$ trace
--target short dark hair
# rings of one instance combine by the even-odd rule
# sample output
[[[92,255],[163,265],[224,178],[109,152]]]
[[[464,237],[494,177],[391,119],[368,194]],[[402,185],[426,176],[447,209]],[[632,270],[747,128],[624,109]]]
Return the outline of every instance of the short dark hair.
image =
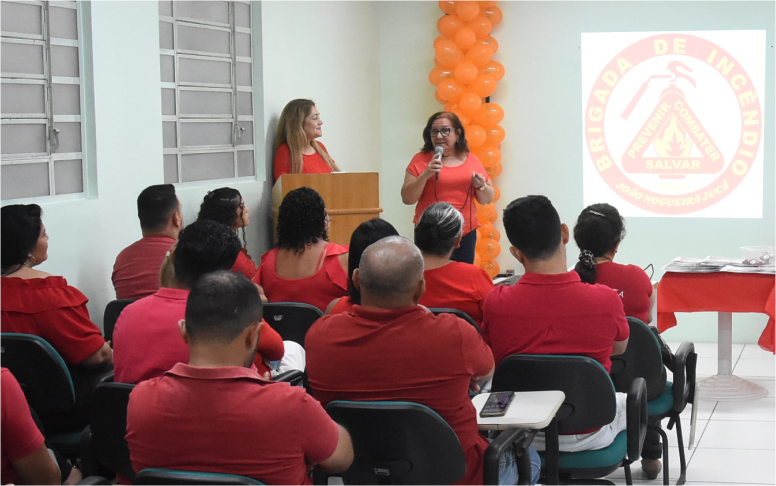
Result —
[[[242,274],[228,271],[218,271],[203,275],[192,287],[187,300],[185,315],[187,333],[193,339],[204,338],[224,344],[232,343],[252,322],[262,321],[263,313],[263,306],[257,287]]]
[[[399,236],[398,232],[388,221],[378,218],[374,218],[363,223],[358,226],[351,236],[348,257],[348,295],[352,303],[357,305],[361,305],[361,292],[353,286],[352,276],[355,269],[359,268],[361,257],[365,249],[372,244],[388,236]]]
[[[463,230],[464,220],[462,215],[451,203],[440,202],[431,205],[423,212],[414,230],[414,242],[423,253],[439,256],[446,256],[454,247]]]
[[[179,202],[176,196],[175,189],[172,184],[162,184],[149,186],[141,192],[137,199],[138,217],[140,221],[140,226],[143,231],[156,231],[164,228],[173,213],[178,211],[179,207]]]
[[[528,258],[532,260],[547,260],[559,250],[561,242],[561,224],[559,216],[549,199],[544,196],[531,195],[514,200],[503,210],[503,222],[506,233],[511,245],[517,248]]]
[[[36,204],[12,205],[2,207],[0,216],[1,222],[1,236],[2,240],[1,259],[2,273],[5,274],[14,267],[23,265],[27,259],[30,252],[34,250],[40,237],[42,222],[41,217],[42,211],[40,206]]]
[[[304,251],[305,247],[316,243],[320,240],[327,240],[328,236],[325,228],[326,222],[326,211],[325,204],[319,193],[308,187],[301,187],[286,194],[279,208],[277,230],[277,246],[282,249],[291,250],[298,252]]]
[[[574,228],[574,239],[580,250],[580,261],[576,264],[575,269],[583,282],[592,284],[596,282],[597,273],[595,264],[586,266],[582,261],[582,252],[586,250],[592,253],[593,257],[597,258],[601,257],[611,250],[624,238],[626,233],[624,220],[615,207],[605,203],[598,203],[587,207],[581,213]]]
[[[175,249],[173,260],[176,281],[190,288],[204,274],[219,270],[230,270],[235,262],[241,247],[239,240],[234,232],[226,225],[209,220],[201,220],[188,225],[181,231]]]
[[[231,229],[235,227],[238,217],[237,210],[244,206],[243,198],[238,190],[228,187],[223,187],[208,192],[204,198],[198,214],[198,220],[212,220],[226,225]],[[244,227],[242,232],[243,246],[247,246]],[[238,218],[243,219],[242,212]]]
[[[443,112],[445,111],[435,113],[428,119],[427,124],[423,131],[424,146],[420,150],[424,152],[433,152],[435,149],[430,133],[433,122],[441,118],[445,118],[449,120],[455,131],[459,135],[455,146],[455,152],[459,154],[469,154],[469,149],[465,134],[465,130],[462,123],[457,115],[452,112]]]

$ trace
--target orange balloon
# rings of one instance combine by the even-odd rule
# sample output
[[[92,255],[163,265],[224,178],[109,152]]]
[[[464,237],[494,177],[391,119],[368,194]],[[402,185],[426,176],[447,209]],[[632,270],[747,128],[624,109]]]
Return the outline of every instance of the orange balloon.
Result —
[[[478,221],[482,224],[487,224],[490,218],[495,211],[495,210],[492,204],[482,206],[477,206],[477,214],[476,216]],[[479,251],[480,243],[478,240],[477,245]]]
[[[500,8],[496,5],[485,8],[484,15],[491,21],[493,26],[497,25],[501,22],[503,18],[503,14]]]
[[[474,121],[482,126],[491,126],[496,125],[504,118],[504,111],[500,106],[494,103],[484,103],[473,117],[472,117]]]
[[[489,238],[484,238],[477,241],[476,249],[479,250],[483,257],[488,260],[491,260],[496,257],[500,253],[501,249],[499,242]],[[494,215],[496,210],[493,210]]]
[[[492,30],[493,24],[488,18],[483,15],[479,15],[479,16],[472,20],[466,23],[466,26],[473,30],[478,38],[484,38],[490,34]]]
[[[447,101],[453,102],[457,102],[465,91],[465,87],[453,79],[449,78],[440,82],[438,86],[438,91],[440,96]]]
[[[500,198],[501,194],[499,187],[494,184],[493,183],[494,191],[494,197],[493,202],[497,202]]]
[[[485,238],[489,238],[495,241],[499,241],[501,237],[500,233],[492,224],[488,222],[488,224],[485,224],[477,228],[478,235],[478,239]]]
[[[435,67],[430,71],[428,78],[432,85],[437,86],[442,80],[450,78],[454,72],[450,69]]]
[[[463,112],[460,107],[461,106],[456,106],[455,108],[450,110],[445,110],[457,115],[458,116],[461,123],[464,127],[468,126],[470,121],[470,117]]]
[[[440,104],[444,104],[447,102],[440,94],[438,89],[436,89],[434,95],[435,93],[435,98]]]
[[[465,129],[466,139],[469,147],[474,148],[480,146],[484,143],[486,138],[485,131],[481,126],[477,125],[470,125]]]
[[[470,91],[466,91],[460,98],[458,102],[459,106],[464,113],[470,116],[474,114],[478,110],[481,105],[481,99],[478,94]],[[485,134],[484,128],[482,129],[483,137]]]
[[[486,167],[486,171],[491,179],[494,179],[498,177],[502,172],[503,168],[501,163],[499,162],[490,167]]]
[[[499,45],[497,40],[493,37],[489,35],[487,36],[478,36],[478,41],[476,42],[488,45],[492,48],[494,53],[498,51],[498,49]]]
[[[494,5],[498,2],[495,0],[490,0],[486,1],[478,1],[479,4],[481,8],[486,8]]]
[[[463,52],[453,41],[447,40],[443,40],[438,42],[434,49],[437,58],[444,67],[454,68],[463,58]]]
[[[467,27],[459,28],[454,37],[454,41],[461,49],[466,50],[473,46],[477,41],[477,37],[473,30]]]
[[[444,106],[444,111],[447,112],[454,112],[452,111],[459,108],[459,107],[457,103],[451,102],[447,102]]]
[[[435,57],[434,59],[434,63],[435,67],[443,67],[441,62]]]
[[[487,143],[473,150],[474,154],[479,158],[482,163],[483,167],[487,169],[499,163],[501,159],[501,155],[499,151],[493,146]]]
[[[491,279],[497,278],[496,277],[500,272],[500,265],[496,262],[491,260],[481,265],[481,268],[487,272]]]
[[[478,68],[474,64],[474,63],[466,59],[460,61],[453,71],[453,77],[458,81],[463,84],[468,85],[476,79],[478,75]]]
[[[494,209],[494,211],[488,219],[489,222],[491,223],[495,223],[497,219],[498,215],[496,211]],[[499,249],[499,254],[500,252],[500,247]],[[491,204],[492,206],[492,203]]]
[[[487,74],[491,75],[498,81],[502,79],[505,73],[505,69],[503,65],[499,61],[491,60],[482,70],[483,74]]]
[[[489,62],[490,62],[493,55],[493,51],[491,47],[483,44],[476,44],[470,48],[466,54],[466,58],[470,60],[478,67],[484,67]],[[437,56],[440,60],[444,62],[444,59],[438,53]],[[441,45],[442,41],[438,44]]]
[[[455,12],[455,3],[457,2],[451,1],[439,1],[438,4],[440,9],[447,14],[454,14]]]
[[[456,15],[446,15],[441,17],[437,22],[437,29],[441,34],[451,38],[455,36],[456,32],[466,24],[461,18]]]
[[[443,35],[438,35],[434,40],[433,45],[435,48],[438,43],[439,42],[443,40],[453,40],[453,39],[447,36]]]
[[[480,255],[477,253],[475,253],[474,261],[473,264],[478,267],[481,267],[482,263],[482,261]]]
[[[491,75],[485,74],[480,76],[472,83],[471,83],[468,89],[477,93],[480,97],[484,98],[489,96],[495,92],[496,86],[496,80]]]
[[[487,138],[487,143],[494,145],[499,144],[503,141],[505,137],[505,133],[503,128],[499,125],[495,125],[486,128],[485,130]]]
[[[480,8],[479,4],[475,1],[456,1],[456,13],[462,20],[466,21],[470,21],[475,19],[480,13]]]

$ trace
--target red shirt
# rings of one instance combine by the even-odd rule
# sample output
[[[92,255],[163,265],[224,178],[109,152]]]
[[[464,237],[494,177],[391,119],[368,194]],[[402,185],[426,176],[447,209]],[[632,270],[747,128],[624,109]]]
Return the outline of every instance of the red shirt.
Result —
[[[188,363],[190,350],[179,333],[178,322],[185,317],[186,302],[189,294],[188,290],[161,288],[154,295],[141,299],[125,308],[117,320],[113,336],[115,382],[136,384],[149,379],[161,376],[178,363]],[[256,356],[255,363],[258,371],[262,374],[270,370],[263,364],[263,359],[278,360],[284,356],[284,346],[281,338],[266,322],[260,332],[259,349]]]
[[[426,183],[415,210],[414,224],[417,223],[424,210],[429,206],[437,202],[448,202],[461,212],[465,220],[463,235],[467,234],[481,225],[476,218],[477,211],[474,202],[474,194],[476,190],[472,185],[472,173],[475,172],[484,176],[487,182],[489,178],[481,162],[475,154],[469,153],[462,165],[455,167],[443,167],[438,179],[432,177]],[[416,178],[420,175],[434,156],[434,152],[420,152],[414,156],[406,170]],[[436,195],[434,188],[436,183]]]
[[[331,315],[343,313],[347,313],[352,312],[354,305],[351,300],[350,296],[346,296],[339,298],[339,299],[332,309],[330,313]]]
[[[285,143],[278,147],[273,161],[274,169],[274,180],[276,181],[281,175],[291,173],[291,157],[289,145]],[[321,155],[317,151],[311,155],[302,155],[303,161],[303,168],[302,173],[306,174],[315,173],[329,173],[333,172],[332,168],[328,165]],[[317,142],[322,149],[328,154],[328,151],[322,143]]]
[[[49,342],[52,346],[68,363],[77,364],[97,351],[104,345],[105,341],[99,328],[91,322],[86,304],[88,300],[79,290],[68,285],[64,277],[53,276],[45,278],[24,279],[11,277],[0,278],[2,294],[2,317],[0,324],[2,332],[29,334],[38,336]]]
[[[421,298],[419,303],[427,307],[438,308],[451,308],[463,311],[471,317],[480,326],[482,322],[482,306],[486,295],[494,286],[487,273],[480,268],[467,263],[451,262],[444,266],[423,272],[426,283],[426,291]]]
[[[239,253],[233,266],[230,271],[244,274],[248,279],[252,279],[256,273],[256,265],[248,254],[246,249],[243,248]]]
[[[650,305],[650,300],[653,290],[652,282],[642,268],[634,265],[625,265],[612,262],[606,262],[597,265],[597,272],[596,283],[608,286],[613,289],[620,295],[626,316],[635,317],[647,324]]]
[[[325,250],[326,254],[322,267],[312,276],[299,279],[286,279],[277,275],[276,268],[276,263],[278,248],[274,248],[262,256],[260,266],[253,279],[254,282],[262,286],[265,294],[269,302],[289,302],[306,303],[317,307],[324,313],[330,301],[346,295],[348,287],[348,280],[346,271],[342,268],[338,256],[349,251],[347,246],[332,243],[328,243]]]
[[[1,484],[17,483],[19,479],[10,462],[25,458],[40,448],[44,443],[44,438],[32,418],[27,401],[16,379],[8,369],[0,368],[0,391],[2,398],[0,407],[1,411],[0,427],[2,431],[0,449],[0,478]]]
[[[494,364],[491,351],[473,327],[457,317],[447,314],[435,316],[419,305],[389,311],[355,305],[352,313],[324,316],[313,325],[306,335],[307,371],[314,394],[324,405],[334,400],[376,401],[381,400],[411,401],[428,406],[439,414],[457,434],[465,455],[467,472],[460,484],[483,484],[483,455],[490,442],[478,433],[476,412],[468,394],[470,379],[490,372]]]
[[[304,461],[321,462],[332,456],[338,443],[339,430],[318,402],[299,387],[265,381],[252,370],[240,367],[200,368],[180,363],[161,377],[142,382],[131,392],[127,415],[127,437],[133,468],[137,471],[152,467],[236,474],[254,478],[268,484],[312,484]]]
[[[160,270],[167,253],[175,243],[175,239],[164,236],[149,236],[141,239],[123,250],[116,259],[113,270],[112,279],[117,299],[138,299],[153,294],[160,286]]]
[[[547,275],[528,272],[513,286],[496,286],[485,299],[482,332],[485,339],[491,346],[496,362],[514,354],[579,355],[594,358],[609,372],[611,366],[610,357],[614,341],[623,341],[629,337],[629,328],[619,296],[607,286],[582,284],[576,272],[553,275]]]

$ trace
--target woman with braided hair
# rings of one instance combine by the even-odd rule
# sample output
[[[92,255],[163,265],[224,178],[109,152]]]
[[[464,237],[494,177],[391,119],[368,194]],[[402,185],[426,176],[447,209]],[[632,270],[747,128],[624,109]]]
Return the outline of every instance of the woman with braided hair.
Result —
[[[236,232],[242,228],[242,239],[243,247],[238,255],[234,265],[231,270],[245,275],[247,279],[252,279],[256,272],[256,265],[247,252],[247,244],[244,228],[250,224],[250,216],[249,211],[239,191],[230,187],[225,187],[208,192],[201,205],[197,220],[210,220],[224,224]]]

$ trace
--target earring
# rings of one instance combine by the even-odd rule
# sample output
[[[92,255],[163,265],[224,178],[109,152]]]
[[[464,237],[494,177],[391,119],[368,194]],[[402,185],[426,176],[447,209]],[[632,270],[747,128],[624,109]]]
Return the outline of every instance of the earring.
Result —
[[[32,258],[33,262],[32,265],[28,265],[25,260],[24,265],[25,266],[27,266],[29,268],[31,268],[37,264],[37,261],[33,254],[29,253],[28,254],[28,259],[31,258]]]

